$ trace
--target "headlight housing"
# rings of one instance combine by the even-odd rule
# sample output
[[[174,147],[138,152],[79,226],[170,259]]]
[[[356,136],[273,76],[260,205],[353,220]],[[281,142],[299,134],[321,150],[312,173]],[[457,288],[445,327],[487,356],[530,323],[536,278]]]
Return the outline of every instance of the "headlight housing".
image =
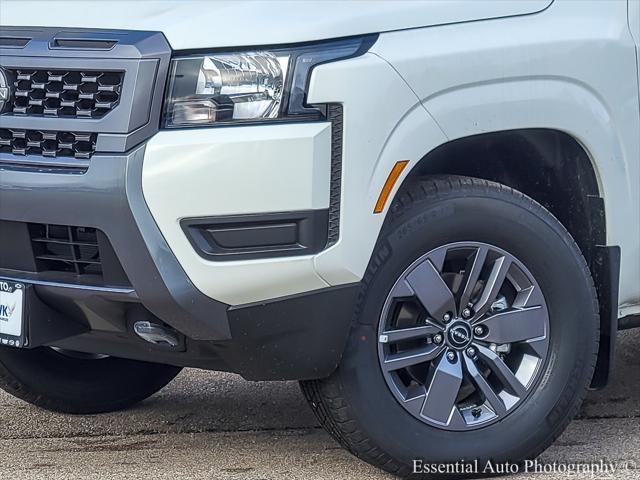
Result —
[[[333,41],[290,48],[264,48],[177,56],[172,59],[162,125],[167,128],[200,127],[227,124],[322,118],[324,114],[322,106],[311,106],[306,104],[307,85],[312,68],[321,63],[358,56],[368,50],[375,38],[368,36]]]

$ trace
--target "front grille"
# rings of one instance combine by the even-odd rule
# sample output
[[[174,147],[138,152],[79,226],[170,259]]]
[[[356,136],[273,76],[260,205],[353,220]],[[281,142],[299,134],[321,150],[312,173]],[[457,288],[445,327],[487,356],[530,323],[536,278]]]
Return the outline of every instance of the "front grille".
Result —
[[[72,132],[58,132],[34,130],[11,129],[1,128],[0,133],[0,152],[18,155],[41,155],[47,157],[69,157],[81,159],[89,159],[96,150],[96,134]]]
[[[162,32],[53,27],[0,27],[0,93],[4,97],[0,114],[0,179],[4,178],[3,172],[16,171],[33,173],[81,175],[87,172],[95,158],[88,158],[94,153],[123,154],[157,134],[172,51]],[[33,131],[34,138],[28,139],[22,136],[22,131]]]
[[[123,72],[94,71],[77,71],[35,70],[15,69],[7,71],[13,77],[14,91],[12,112],[17,115],[27,115],[74,118],[101,118],[115,108],[119,102],[124,74]]]
[[[79,275],[85,274],[102,275],[102,265],[98,243],[97,229],[93,228],[43,224],[30,224],[31,240],[38,271],[70,272]]]

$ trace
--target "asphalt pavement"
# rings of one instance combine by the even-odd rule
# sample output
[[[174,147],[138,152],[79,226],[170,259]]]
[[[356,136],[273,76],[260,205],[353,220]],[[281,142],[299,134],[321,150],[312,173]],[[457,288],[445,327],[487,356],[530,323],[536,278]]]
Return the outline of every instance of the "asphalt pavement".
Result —
[[[292,382],[257,383],[245,381],[235,375],[186,369],[175,381],[162,391],[133,409],[106,415],[72,416],[45,412],[0,392],[0,475],[7,479],[38,478],[48,479],[168,479],[187,478],[249,480],[301,479],[308,480],[388,479],[393,478],[352,457],[319,428],[296,384]],[[555,470],[545,473],[517,474],[513,479],[598,478],[640,479],[640,330],[620,334],[615,380],[607,390],[590,393],[579,416],[557,442],[539,459],[546,465],[556,464]],[[593,476],[569,470],[572,466],[601,462],[611,466],[607,471],[600,467]]]

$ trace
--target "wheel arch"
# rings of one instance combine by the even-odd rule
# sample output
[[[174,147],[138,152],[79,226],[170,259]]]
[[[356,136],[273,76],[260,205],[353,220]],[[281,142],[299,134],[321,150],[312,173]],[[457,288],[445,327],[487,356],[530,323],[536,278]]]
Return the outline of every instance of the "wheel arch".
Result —
[[[617,324],[618,283],[620,254],[618,247],[607,247],[607,225],[604,199],[601,190],[601,179],[592,157],[583,144],[573,136],[562,130],[546,128],[522,128],[476,134],[448,141],[432,149],[413,165],[400,184],[394,197],[398,196],[415,182],[426,176],[448,174],[468,176],[498,182],[525,193],[549,210],[569,231],[585,256],[596,285],[600,302],[601,324],[601,343],[597,367],[592,386],[599,389],[607,385],[612,365]]]
[[[587,150],[573,136],[557,129],[525,128],[484,133],[455,139],[440,145],[430,151],[414,164],[398,189],[398,193],[420,177],[445,174],[469,176],[497,182],[511,187],[528,195],[553,213],[572,235],[589,262],[594,258],[594,246],[606,244],[606,217],[604,201],[600,191],[597,171]]]

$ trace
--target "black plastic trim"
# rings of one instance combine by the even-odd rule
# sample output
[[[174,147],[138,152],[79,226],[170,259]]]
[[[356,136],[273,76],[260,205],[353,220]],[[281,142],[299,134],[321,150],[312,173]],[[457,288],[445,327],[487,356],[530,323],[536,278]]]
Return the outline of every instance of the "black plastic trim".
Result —
[[[275,300],[230,308],[228,312],[231,334],[234,341],[232,348],[221,351],[221,355],[232,368],[248,380],[302,380],[328,377],[337,367],[342,357],[353,320],[354,305],[361,284],[353,283],[319,290]]]
[[[181,223],[182,228],[197,253],[205,259],[220,261],[231,261],[244,259],[281,257],[313,254],[322,250],[327,245],[328,210],[311,210],[309,211],[270,213],[183,219]]]
[[[261,44],[237,46],[232,45],[219,47],[186,49],[174,50],[172,56],[176,57],[181,56],[203,55],[210,53],[217,53],[247,51],[266,50],[272,51],[281,50],[290,50],[296,48],[316,47],[317,46],[335,42],[346,42],[361,39],[361,45],[357,51],[352,54],[355,56],[360,56],[367,52],[375,43],[379,37],[379,33],[369,33],[343,37],[338,37],[302,42],[271,44]]]
[[[0,39],[0,48],[24,48],[28,44],[31,39],[29,38],[2,36]]]
[[[633,315],[628,315],[624,317],[619,319],[618,324],[618,330],[625,330],[637,328],[640,328],[640,314]]]
[[[343,106],[340,104],[327,104],[327,118],[331,123],[331,178],[329,204],[329,211],[327,243],[327,247],[334,245],[339,240],[340,232],[341,195],[342,185],[343,142]]]
[[[30,349],[44,345],[82,352],[104,354],[125,358],[180,366],[235,372],[250,380],[301,380],[325,378],[336,369],[341,359],[352,324],[354,307],[360,283],[348,284],[260,302],[232,307],[222,311],[211,312],[212,320],[228,323],[231,328],[230,338],[222,341],[196,340],[175,332],[180,339],[180,348],[172,348],[148,343],[134,333],[133,323],[139,319],[161,324],[165,323],[142,306],[133,292],[113,289],[89,289],[56,284],[38,283],[29,285],[28,327],[30,332]],[[18,279],[28,284],[28,280]]]
[[[594,250],[594,257],[591,267],[599,298],[601,327],[600,336],[600,346],[594,374],[591,384],[592,389],[601,389],[607,386],[612,375],[614,365],[616,340],[618,328],[618,310],[621,251],[619,246],[596,246]]]
[[[111,50],[119,42],[116,40],[84,39],[68,38],[62,38],[58,37],[50,42],[50,49],[73,49],[96,50]]]

